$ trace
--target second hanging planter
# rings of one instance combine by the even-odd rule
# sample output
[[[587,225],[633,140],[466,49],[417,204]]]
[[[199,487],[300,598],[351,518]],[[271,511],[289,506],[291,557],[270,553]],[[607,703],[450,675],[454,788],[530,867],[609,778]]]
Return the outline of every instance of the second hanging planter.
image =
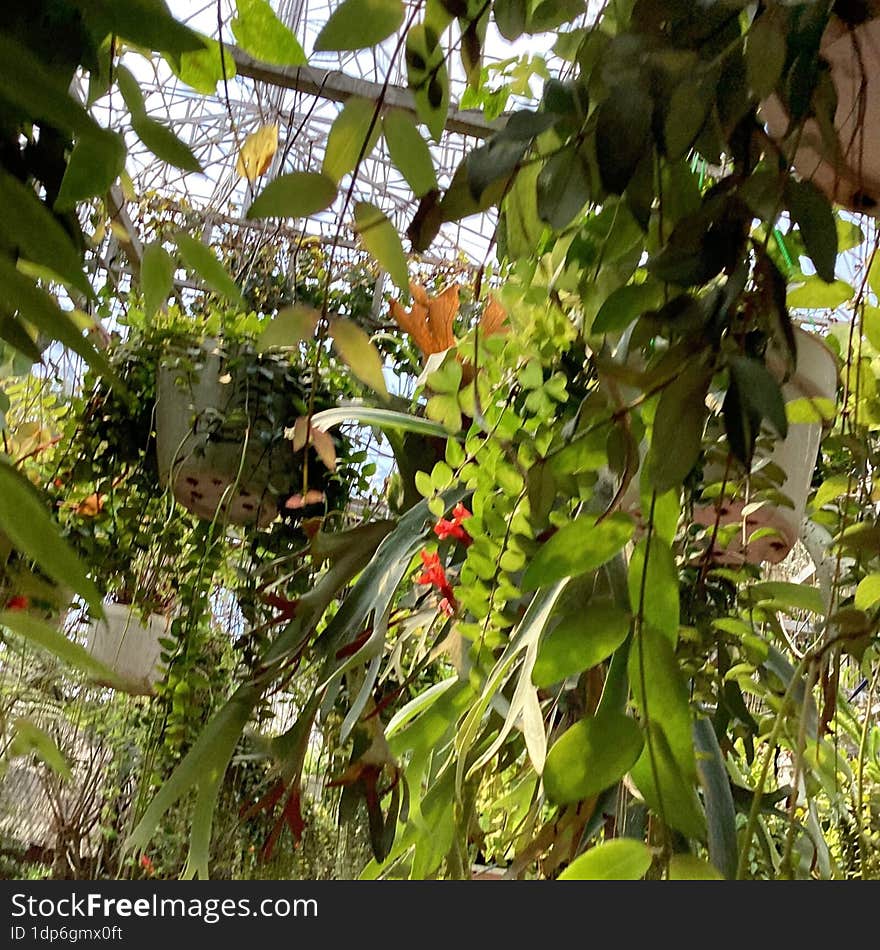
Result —
[[[235,524],[254,524],[263,528],[277,516],[279,499],[297,490],[296,477],[299,468],[285,431],[306,408],[298,389],[293,390],[293,368],[279,360],[259,355],[250,347],[225,348],[219,341],[210,339],[188,346],[170,348],[161,364],[157,381],[156,440],[160,482],[170,487],[176,499],[200,518],[211,520],[217,516]]]

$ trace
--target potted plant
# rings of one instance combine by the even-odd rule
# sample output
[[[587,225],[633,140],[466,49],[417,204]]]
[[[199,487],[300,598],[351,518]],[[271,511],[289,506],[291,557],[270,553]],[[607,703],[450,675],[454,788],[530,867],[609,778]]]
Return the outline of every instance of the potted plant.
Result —
[[[308,410],[308,390],[301,371],[282,356],[258,353],[252,344],[210,339],[171,342],[159,364],[156,389],[156,446],[160,483],[170,487],[176,499],[198,517],[210,520],[219,514],[232,523],[265,526],[275,519],[284,500],[302,489],[302,472],[286,434]]]

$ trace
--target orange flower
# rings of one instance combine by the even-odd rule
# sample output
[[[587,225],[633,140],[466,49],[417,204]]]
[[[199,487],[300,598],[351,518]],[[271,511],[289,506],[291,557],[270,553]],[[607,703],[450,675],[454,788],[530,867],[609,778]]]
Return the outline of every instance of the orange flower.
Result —
[[[466,519],[472,517],[471,513],[459,502],[452,511],[452,521],[441,517],[433,529],[438,538],[442,540],[451,537],[468,546],[473,540],[461,523]]]
[[[424,569],[420,575],[414,581],[420,585],[430,585],[436,587],[443,598],[440,604],[440,610],[450,617],[457,607],[457,603],[453,592],[437,553],[430,553],[424,550],[420,554]]]
[[[411,311],[406,311],[397,300],[390,301],[391,316],[405,332],[409,333],[424,356],[442,352],[456,344],[453,332],[453,324],[459,308],[459,287],[456,283],[451,285],[435,297],[429,297],[424,287],[411,282],[410,286],[413,302]]]

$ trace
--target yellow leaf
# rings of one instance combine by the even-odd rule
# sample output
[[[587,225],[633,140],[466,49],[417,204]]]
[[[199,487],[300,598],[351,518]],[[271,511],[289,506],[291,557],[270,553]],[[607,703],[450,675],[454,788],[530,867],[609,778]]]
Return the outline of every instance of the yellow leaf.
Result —
[[[335,318],[331,323],[330,330],[334,347],[339,355],[359,379],[378,393],[381,398],[385,400],[389,398],[382,370],[382,361],[379,353],[373,345],[367,333],[353,322]]]
[[[277,124],[262,126],[254,132],[247,136],[239,152],[236,164],[236,173],[241,177],[245,177],[252,182],[267,172],[278,147],[278,128]]]

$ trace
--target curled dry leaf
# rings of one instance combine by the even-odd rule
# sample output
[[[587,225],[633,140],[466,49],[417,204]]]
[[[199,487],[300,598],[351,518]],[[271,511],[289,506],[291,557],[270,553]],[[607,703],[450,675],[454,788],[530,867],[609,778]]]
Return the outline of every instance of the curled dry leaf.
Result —
[[[236,173],[252,182],[267,172],[278,147],[278,124],[272,124],[263,126],[247,136],[239,152],[236,164]]]
[[[395,299],[390,304],[392,317],[402,329],[410,335],[424,356],[445,351],[456,344],[453,332],[453,324],[459,308],[459,285],[453,284],[434,297],[429,297],[424,287],[411,282],[410,288],[413,299],[412,309],[408,311]]]

